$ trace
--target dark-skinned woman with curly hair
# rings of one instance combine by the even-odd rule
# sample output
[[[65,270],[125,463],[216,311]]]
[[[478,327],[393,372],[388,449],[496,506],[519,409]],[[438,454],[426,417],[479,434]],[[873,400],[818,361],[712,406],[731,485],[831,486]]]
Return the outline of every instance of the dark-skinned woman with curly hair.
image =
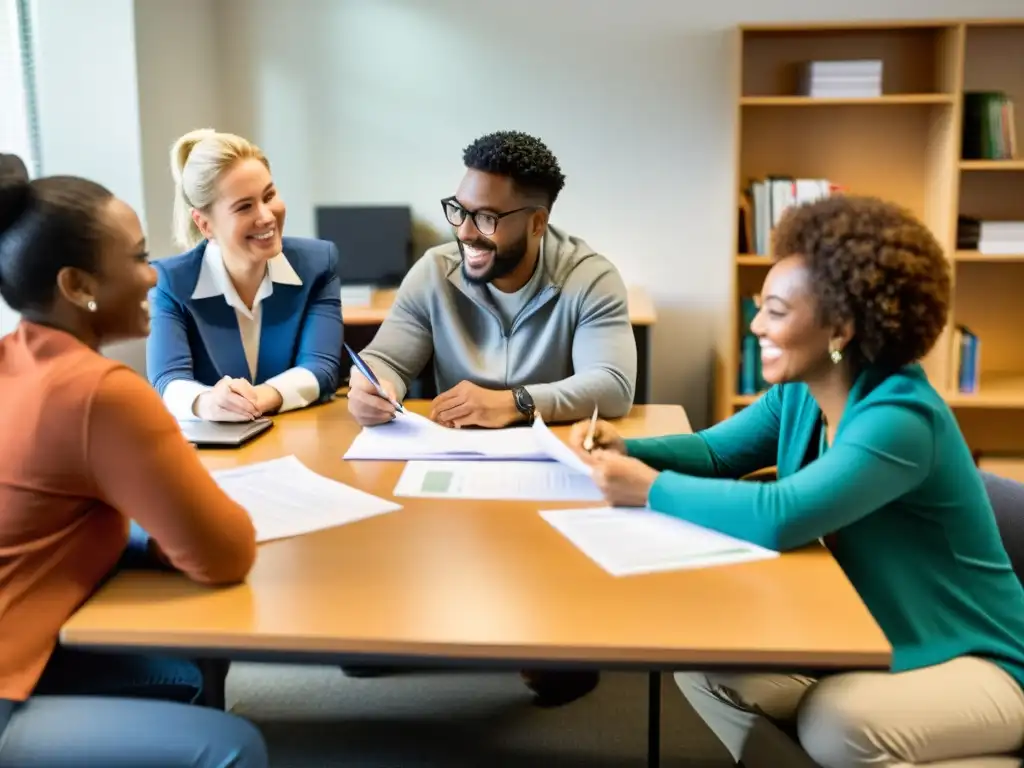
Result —
[[[676,680],[684,695],[735,758],[744,765],[806,765],[807,757],[827,768],[927,766],[949,768],[1019,766],[1024,727],[1024,593],[1000,539],[989,498],[953,415],[918,363],[933,347],[947,322],[951,285],[948,263],[930,231],[905,210],[876,199],[841,195],[791,210],[775,230],[775,262],[764,283],[752,330],[760,340],[764,378],[773,386],[752,405],[726,421],[692,435],[624,441],[604,422],[596,430],[597,449],[588,455],[581,447],[588,424],[575,425],[571,443],[590,463],[609,504],[644,507],[782,552],[821,540],[830,549],[893,647],[891,669],[884,672],[857,671],[816,677],[772,672],[677,673]],[[744,482],[743,475],[777,465],[777,483]]]

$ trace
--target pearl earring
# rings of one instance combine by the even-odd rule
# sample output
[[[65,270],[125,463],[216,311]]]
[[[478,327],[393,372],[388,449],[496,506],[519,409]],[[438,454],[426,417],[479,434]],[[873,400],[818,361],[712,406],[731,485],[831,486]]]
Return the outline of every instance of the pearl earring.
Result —
[[[87,307],[88,311],[93,312],[97,311],[97,305],[95,300],[88,300]]]
[[[830,357],[833,364],[838,364],[842,361],[843,357],[842,351],[837,348],[830,348]]]

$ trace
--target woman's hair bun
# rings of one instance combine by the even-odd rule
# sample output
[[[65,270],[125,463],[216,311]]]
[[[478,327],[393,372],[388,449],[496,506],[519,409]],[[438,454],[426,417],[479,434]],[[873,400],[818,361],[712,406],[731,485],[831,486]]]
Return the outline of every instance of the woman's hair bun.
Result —
[[[29,207],[31,203],[32,193],[31,186],[26,167],[18,156],[6,154],[0,154],[0,237],[17,222]]]
[[[204,128],[191,131],[180,137],[173,145],[171,151],[171,164],[172,178],[176,184],[181,184],[182,174],[185,166],[194,147],[203,140],[216,135],[216,130],[209,128]]]

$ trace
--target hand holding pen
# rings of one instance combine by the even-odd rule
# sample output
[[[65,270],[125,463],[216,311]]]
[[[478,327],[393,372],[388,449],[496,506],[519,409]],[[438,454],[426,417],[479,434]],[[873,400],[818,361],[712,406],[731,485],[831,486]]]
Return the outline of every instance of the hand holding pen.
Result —
[[[601,450],[614,452],[626,455],[624,440],[610,423],[596,419],[597,408],[591,419],[574,424],[570,431],[569,440],[569,445],[576,453],[585,458],[593,451]]]
[[[398,400],[394,385],[386,380],[380,380],[359,356],[346,343],[345,347],[353,361],[354,366],[350,377],[348,397],[350,413],[361,426],[371,426],[389,422],[395,418],[396,413],[404,412],[404,408]]]

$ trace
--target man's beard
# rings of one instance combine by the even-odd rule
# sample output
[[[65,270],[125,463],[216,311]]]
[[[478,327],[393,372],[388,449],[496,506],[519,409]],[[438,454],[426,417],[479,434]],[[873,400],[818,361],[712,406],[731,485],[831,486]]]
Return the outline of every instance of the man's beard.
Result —
[[[491,250],[494,254],[490,267],[487,271],[478,276],[471,276],[466,268],[464,246],[462,240],[457,240],[459,251],[463,259],[462,268],[463,277],[470,283],[479,285],[486,284],[506,276],[516,269],[525,257],[528,249],[528,237],[525,232],[521,239],[500,251],[495,251],[493,243],[486,240],[481,240],[468,243],[471,247]]]

